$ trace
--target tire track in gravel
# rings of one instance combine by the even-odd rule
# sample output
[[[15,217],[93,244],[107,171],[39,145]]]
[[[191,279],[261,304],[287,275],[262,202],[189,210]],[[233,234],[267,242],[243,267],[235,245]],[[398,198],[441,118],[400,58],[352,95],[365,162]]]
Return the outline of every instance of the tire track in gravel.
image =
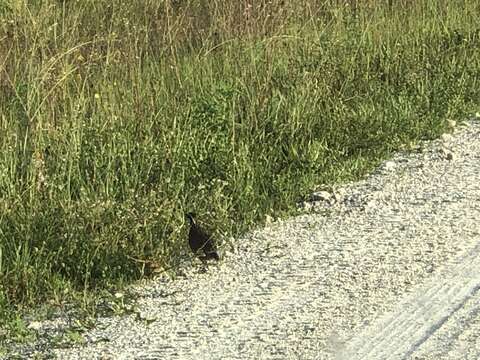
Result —
[[[392,311],[369,327],[349,344],[348,349],[344,355],[345,359],[410,359],[414,353],[420,350],[425,343],[445,326],[452,317],[459,311],[465,309],[467,303],[474,297],[478,297],[480,288],[480,245],[477,245],[469,255],[459,259],[458,264],[443,271],[425,284],[421,285]],[[473,307],[474,314],[478,315],[479,308],[477,303]],[[452,332],[448,337],[458,338],[460,334]],[[447,339],[443,339],[443,343],[448,343]]]

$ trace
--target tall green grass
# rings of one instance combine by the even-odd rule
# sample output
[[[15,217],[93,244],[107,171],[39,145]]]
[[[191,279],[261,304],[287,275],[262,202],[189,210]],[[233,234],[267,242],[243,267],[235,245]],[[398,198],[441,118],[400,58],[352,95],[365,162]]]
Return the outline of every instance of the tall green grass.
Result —
[[[479,103],[480,44],[479,1],[473,0],[362,2],[349,1],[255,2],[186,0],[161,2],[145,0],[126,2],[118,0],[62,1],[3,1],[0,12],[0,312],[6,315],[10,309],[50,301],[54,302],[137,279],[157,269],[173,266],[185,249],[184,211],[194,210],[212,227],[228,234],[240,233],[270,213],[286,213],[317,184],[339,182],[358,178],[395,150],[424,138],[432,138],[444,131],[446,118],[461,119]]]

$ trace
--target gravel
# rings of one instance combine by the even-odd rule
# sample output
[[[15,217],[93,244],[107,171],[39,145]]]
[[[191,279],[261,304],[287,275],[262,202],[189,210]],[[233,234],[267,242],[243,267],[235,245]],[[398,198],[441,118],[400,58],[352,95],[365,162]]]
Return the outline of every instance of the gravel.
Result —
[[[452,134],[422,145],[414,152],[397,154],[364,180],[334,189],[329,194],[322,190],[300,207],[311,212],[285,221],[267,221],[267,226],[237,239],[234,251],[225,253],[221,263],[209,265],[206,271],[197,263],[187,265],[174,281],[164,277],[136,285],[131,289],[136,295],[136,310],[128,315],[98,318],[94,327],[82,334],[85,343],[62,348],[53,345],[52,337],[67,331],[69,320],[64,318],[32,323],[39,335],[38,342],[12,349],[10,356],[69,359],[395,359],[450,359],[479,358],[480,309],[477,291],[480,287],[480,254],[480,123],[474,120],[457,126]]]

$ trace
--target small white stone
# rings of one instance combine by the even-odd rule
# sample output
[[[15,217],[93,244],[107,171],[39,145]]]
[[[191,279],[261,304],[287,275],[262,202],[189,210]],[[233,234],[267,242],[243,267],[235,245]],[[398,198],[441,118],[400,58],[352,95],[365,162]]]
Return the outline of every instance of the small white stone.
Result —
[[[448,118],[447,123],[450,128],[454,128],[456,125],[456,121],[451,119],[449,119]]]
[[[441,154],[443,158],[445,158],[447,160],[452,160],[454,159],[454,155],[452,151],[448,149],[444,148],[443,147],[440,151]]]
[[[37,331],[41,329],[42,325],[42,323],[38,321],[33,321],[29,323],[28,328],[28,329],[35,330]]]
[[[327,191],[318,191],[311,194],[310,199],[312,201],[330,201],[330,200],[332,197],[332,195]]]
[[[274,221],[273,217],[267,214],[266,216],[265,214],[265,224],[268,225],[272,224]]]
[[[156,320],[157,318],[152,314],[145,311],[141,311],[137,312],[137,319],[140,320],[147,322],[152,322]]]
[[[332,196],[333,200],[336,202],[340,202],[344,197],[344,193],[339,191],[340,192],[334,192]]]
[[[442,141],[447,142],[452,140],[452,135],[450,134],[445,133],[445,135],[444,133],[441,137]]]
[[[395,169],[396,165],[395,162],[391,161],[386,161],[384,164],[384,169],[388,171]]]

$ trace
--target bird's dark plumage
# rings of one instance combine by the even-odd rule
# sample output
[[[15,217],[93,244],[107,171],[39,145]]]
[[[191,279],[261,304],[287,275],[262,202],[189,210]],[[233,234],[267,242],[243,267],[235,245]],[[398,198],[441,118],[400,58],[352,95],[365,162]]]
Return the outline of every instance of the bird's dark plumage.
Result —
[[[190,224],[189,237],[188,239],[191,250],[196,254],[201,250],[205,255],[204,260],[212,259],[219,260],[219,256],[217,250],[216,245],[213,239],[210,234],[206,233],[196,222],[194,213],[188,213],[184,216],[186,216]]]

